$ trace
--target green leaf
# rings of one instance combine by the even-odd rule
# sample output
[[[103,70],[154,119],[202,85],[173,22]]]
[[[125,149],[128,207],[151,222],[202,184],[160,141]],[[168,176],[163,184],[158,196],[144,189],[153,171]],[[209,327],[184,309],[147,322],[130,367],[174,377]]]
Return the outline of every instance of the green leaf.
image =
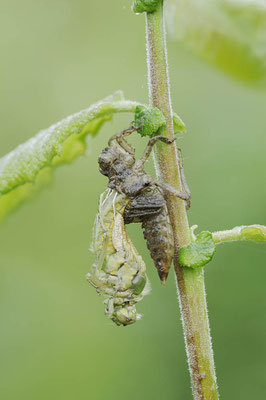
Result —
[[[167,20],[169,32],[171,37],[186,46],[199,56],[237,78],[248,82],[266,84],[266,1],[260,0],[168,0],[167,5]]]
[[[114,113],[123,112],[134,112],[138,103],[130,101],[124,100],[122,92],[116,92],[114,95],[110,96],[86,109],[68,117],[47,129],[40,132],[35,136],[0,159],[0,220],[19,204],[27,198],[41,186],[49,180],[50,173],[53,168],[64,163],[70,163],[79,155],[84,153],[86,149],[86,137],[88,134],[95,136],[98,132],[104,122],[111,120]]]
[[[180,117],[174,112],[173,115],[173,120],[174,134],[177,135],[181,133],[186,133],[186,127],[184,123]]]
[[[165,118],[161,111],[157,108],[153,106],[150,106],[140,105],[136,107],[135,116],[135,125],[136,127],[141,126],[141,129],[138,130],[138,133],[142,136],[147,136],[151,137],[155,135],[159,128],[165,124],[166,122]]]
[[[216,249],[211,232],[204,231],[197,235],[195,241],[188,245],[184,246],[180,249],[178,257],[179,257],[179,261],[181,265],[186,267],[197,268],[202,267],[211,261]]]
[[[252,225],[250,226],[244,226],[241,231],[241,240],[253,241],[258,242],[266,242],[266,227],[262,225]]]
[[[152,137],[156,135],[159,128],[161,128],[166,122],[165,118],[163,114],[157,107],[151,106],[141,105],[137,105],[135,113],[135,120],[134,122],[136,127],[141,126],[141,129],[138,130],[138,133],[142,136],[147,136]],[[186,129],[185,125],[181,118],[175,113],[173,113],[173,125],[175,134],[185,133]]]

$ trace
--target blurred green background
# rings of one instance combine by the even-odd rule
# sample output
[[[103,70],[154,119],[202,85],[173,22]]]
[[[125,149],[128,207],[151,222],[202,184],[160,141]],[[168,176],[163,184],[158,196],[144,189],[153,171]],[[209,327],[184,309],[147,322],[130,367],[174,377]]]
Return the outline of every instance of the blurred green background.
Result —
[[[2,400],[66,400],[91,398],[97,400],[143,399],[191,400],[190,387],[173,271],[165,288],[161,286],[142,237],[140,226],[130,226],[130,232],[133,240],[146,262],[153,292],[138,305],[144,319],[132,326],[119,328],[106,318],[101,299],[84,278],[94,257],[88,252],[92,227],[98,204],[98,197],[108,182],[98,173],[97,156],[111,134],[128,125],[133,117],[124,115],[105,125],[98,138],[89,140],[88,154],[70,166],[64,166],[55,171],[51,184],[11,215],[0,228],[0,314],[1,318],[0,339],[0,395]],[[64,117],[89,105],[118,89],[123,89],[127,98],[147,102],[144,17],[132,15],[129,0],[108,1],[54,0],[11,0],[1,2],[0,25],[0,77],[1,81],[0,102],[1,124],[0,157],[39,131]],[[243,224],[266,224],[265,205],[266,93],[235,82],[201,62],[176,44],[169,41],[168,46],[171,89],[174,108],[186,123],[188,132],[179,143],[182,147],[186,174],[193,195],[192,207],[189,212],[190,224],[198,224],[201,230],[220,230]],[[261,399],[265,397],[266,383],[266,295],[266,246],[240,242],[219,247],[213,261],[206,269],[207,297],[220,394],[222,399]],[[131,142],[141,151],[146,140],[138,137]],[[147,169],[152,172],[152,160]]]

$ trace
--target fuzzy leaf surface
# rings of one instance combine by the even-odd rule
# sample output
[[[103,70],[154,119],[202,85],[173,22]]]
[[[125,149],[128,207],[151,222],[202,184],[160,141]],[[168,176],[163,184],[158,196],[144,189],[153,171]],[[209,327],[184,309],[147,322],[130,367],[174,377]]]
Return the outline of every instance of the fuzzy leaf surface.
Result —
[[[86,135],[96,136],[104,122],[111,120],[114,113],[123,112],[134,112],[138,103],[125,100],[121,91],[116,93],[93,105],[88,108],[68,117],[46,129],[41,131],[32,138],[20,145],[12,151],[0,159],[0,220],[20,203],[26,199],[41,186],[49,181],[50,174],[52,169],[57,166],[66,163],[70,163],[79,155],[84,153],[86,149]]]
[[[134,123],[136,127],[141,126],[141,128],[137,132],[142,136],[147,136],[152,137],[156,135],[158,131],[162,126],[166,124],[165,118],[163,114],[157,107],[144,105],[137,105],[135,113],[135,119]],[[173,122],[174,134],[186,133],[186,128],[184,123],[180,117],[174,112],[173,115]]]
[[[211,233],[206,231],[207,232],[202,232],[196,236],[196,240],[190,244],[182,247],[179,252],[179,260],[182,266],[196,268],[202,267],[211,261],[216,249]]]
[[[147,136],[151,137],[155,135],[159,128],[165,124],[166,122],[165,118],[161,111],[157,108],[153,106],[149,106],[141,105],[136,107],[135,116],[135,126],[141,126],[141,129],[138,130],[138,133],[142,136]]]
[[[255,84],[262,84],[265,88],[266,80],[266,4],[265,0],[200,0],[196,1],[190,0],[168,0],[167,5],[167,18],[168,28],[171,38],[183,44],[196,54],[210,63],[216,66],[238,79]]]

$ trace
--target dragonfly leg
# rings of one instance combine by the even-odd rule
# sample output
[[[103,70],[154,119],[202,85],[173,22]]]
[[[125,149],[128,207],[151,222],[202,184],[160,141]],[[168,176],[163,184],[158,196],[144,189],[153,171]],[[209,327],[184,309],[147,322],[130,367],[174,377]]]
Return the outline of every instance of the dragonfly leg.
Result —
[[[130,154],[134,155],[135,151],[135,150],[124,138],[130,135],[134,132],[141,128],[139,127],[135,127],[133,123],[134,122],[132,122],[130,127],[122,130],[111,137],[108,142],[108,146],[111,146],[114,141],[117,141],[120,146],[127,152]]]
[[[155,136],[150,139],[147,145],[143,155],[142,158],[135,163],[134,169],[139,170],[137,171],[142,171],[144,167],[144,165],[151,153],[154,145],[155,145],[158,140],[159,140],[165,143],[169,144],[173,143],[175,139],[170,139],[164,136],[157,135],[159,136]]]

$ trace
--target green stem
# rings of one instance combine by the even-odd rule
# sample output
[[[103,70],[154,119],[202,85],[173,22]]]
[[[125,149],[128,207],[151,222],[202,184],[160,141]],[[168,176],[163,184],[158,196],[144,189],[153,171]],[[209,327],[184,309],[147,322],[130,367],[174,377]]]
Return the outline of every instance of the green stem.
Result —
[[[237,241],[247,241],[262,242],[266,242],[266,227],[262,225],[251,225],[249,226],[237,226],[230,230],[220,231],[212,233],[212,238],[214,243],[218,244],[226,242]]]
[[[181,267],[178,261],[178,252],[180,247],[190,243],[190,233],[184,201],[167,193],[167,204],[175,239],[175,252],[174,263],[178,289],[179,299],[185,339],[189,368],[192,384],[194,399],[205,399],[211,400],[218,399],[218,395],[213,357],[206,302],[203,269],[190,269]],[[166,119],[166,126],[160,129],[160,134],[170,138],[174,137],[172,117],[172,110],[169,86],[164,22],[163,15],[163,0],[159,0],[156,12],[146,14],[147,49],[148,63],[148,74],[150,101],[163,112]],[[156,147],[154,156],[157,173],[160,179],[177,188],[182,189],[177,153],[175,144],[169,145],[159,143]]]

